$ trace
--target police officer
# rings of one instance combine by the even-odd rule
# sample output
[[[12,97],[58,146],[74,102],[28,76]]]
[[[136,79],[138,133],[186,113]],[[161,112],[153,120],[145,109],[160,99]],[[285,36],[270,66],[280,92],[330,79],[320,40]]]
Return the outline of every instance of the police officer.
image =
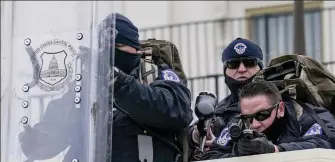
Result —
[[[115,42],[115,61],[114,68],[115,72],[114,89],[114,97],[115,101],[114,105],[116,109],[113,114],[112,157],[112,162],[173,162],[180,153],[171,144],[177,145],[176,135],[190,124],[192,120],[191,99],[190,90],[182,82],[179,76],[170,68],[159,66],[159,77],[149,85],[143,85],[138,80],[139,67],[141,56],[139,53],[140,47],[139,36],[137,27],[127,18],[120,14],[116,13],[115,27],[117,31]],[[112,18],[109,15],[106,19]]]
[[[230,43],[224,50],[222,54],[223,69],[225,78],[225,82],[231,93],[219,103],[215,111],[215,117],[212,122],[213,126],[208,132],[208,139],[205,146],[210,147],[215,137],[218,136],[225,125],[227,123],[240,112],[239,108],[237,107],[238,97],[238,93],[241,88],[248,83],[251,82],[257,72],[263,68],[263,55],[262,51],[259,46],[249,40],[241,38],[237,38]],[[191,125],[188,131],[189,136],[190,156],[192,156],[194,150],[199,144],[199,134],[195,126]]]
[[[311,105],[302,103],[301,105],[304,111],[301,116],[298,116],[293,106],[295,101],[285,94],[281,95],[277,87],[273,83],[262,80],[251,83],[244,87],[239,94],[240,98],[239,102],[241,111],[241,116],[237,117],[236,119],[241,120],[245,123],[249,121],[251,130],[253,130],[253,135],[254,137],[248,140],[242,136],[237,141],[233,142],[228,130],[230,123],[228,125],[214,141],[214,143],[221,146],[205,155],[202,159],[211,159],[231,157],[280,152],[318,148],[334,149],[335,125],[335,121],[333,116],[327,109],[320,107],[315,107]],[[317,118],[322,119],[320,123]],[[236,123],[235,119],[231,122]]]

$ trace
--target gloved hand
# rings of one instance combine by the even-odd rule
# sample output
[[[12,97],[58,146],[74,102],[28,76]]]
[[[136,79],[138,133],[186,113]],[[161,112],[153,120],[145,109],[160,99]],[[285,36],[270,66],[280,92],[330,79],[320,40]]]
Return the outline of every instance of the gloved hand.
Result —
[[[115,66],[111,67],[111,68],[108,74],[108,77],[110,77],[110,80],[108,85],[111,92],[113,90],[112,88],[116,89],[115,88],[115,82],[119,79],[120,75],[122,75],[121,77],[125,74],[120,70],[116,67]]]
[[[266,136],[263,134],[258,133],[254,131],[254,134],[255,138],[249,141],[241,139],[236,143],[234,144],[233,148],[233,152],[235,155],[236,156],[243,156],[261,154],[270,153],[274,153],[275,151],[275,146],[271,141],[267,140]]]
[[[108,76],[110,79],[108,86],[110,91],[111,91],[113,86],[115,92],[116,91],[117,91],[119,87],[120,87],[129,83],[133,77],[134,76],[125,73],[117,67],[113,66],[110,70]]]
[[[209,129],[207,131],[205,145],[206,148],[210,147],[216,137],[215,136],[212,131],[212,127],[209,127]],[[192,138],[193,142],[199,145],[200,145],[200,134],[196,126],[195,125],[192,133]]]

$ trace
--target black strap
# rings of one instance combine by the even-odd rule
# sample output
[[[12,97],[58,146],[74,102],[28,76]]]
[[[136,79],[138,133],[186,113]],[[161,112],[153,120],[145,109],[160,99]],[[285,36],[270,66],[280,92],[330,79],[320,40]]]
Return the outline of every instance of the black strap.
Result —
[[[146,127],[142,124],[136,120],[127,112],[121,108],[120,107],[115,101],[114,103],[118,110],[119,110],[124,113],[139,126],[155,137],[160,140],[179,153],[176,158],[176,162],[179,162],[180,158],[183,154],[182,152],[175,144],[154,132]]]
[[[302,105],[302,106],[306,111],[307,113],[312,115],[312,116],[321,127],[322,129],[325,133],[328,138],[329,138],[333,148],[335,148],[335,137],[334,133],[331,132],[325,124],[321,118],[320,120],[320,118],[311,107],[304,103],[296,100],[294,99],[298,104]]]

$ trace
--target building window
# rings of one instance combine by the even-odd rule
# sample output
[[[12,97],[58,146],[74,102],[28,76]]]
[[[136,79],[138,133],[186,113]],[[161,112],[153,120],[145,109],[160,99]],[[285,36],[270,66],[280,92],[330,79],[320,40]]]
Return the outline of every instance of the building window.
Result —
[[[249,29],[250,35],[249,33],[250,38],[262,48],[265,55],[264,62],[268,63],[268,61],[278,56],[286,54],[293,54],[294,50],[294,29],[293,14],[292,10],[288,10],[284,11],[278,11],[274,13],[266,13],[258,14],[254,16],[251,13],[250,18]],[[306,55],[310,56],[318,61],[322,61],[322,10],[318,7],[314,6],[322,6],[319,4],[307,5],[307,10],[305,5],[304,21],[305,25],[305,47]]]

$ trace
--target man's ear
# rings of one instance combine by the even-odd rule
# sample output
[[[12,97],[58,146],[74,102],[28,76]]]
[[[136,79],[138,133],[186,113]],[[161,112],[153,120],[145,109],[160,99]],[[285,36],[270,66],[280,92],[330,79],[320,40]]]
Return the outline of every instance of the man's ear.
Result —
[[[284,117],[285,111],[285,107],[284,102],[280,101],[278,106],[278,110],[277,117],[279,118]]]
[[[225,65],[222,66],[224,76],[226,76],[226,72],[227,68],[226,69]]]

